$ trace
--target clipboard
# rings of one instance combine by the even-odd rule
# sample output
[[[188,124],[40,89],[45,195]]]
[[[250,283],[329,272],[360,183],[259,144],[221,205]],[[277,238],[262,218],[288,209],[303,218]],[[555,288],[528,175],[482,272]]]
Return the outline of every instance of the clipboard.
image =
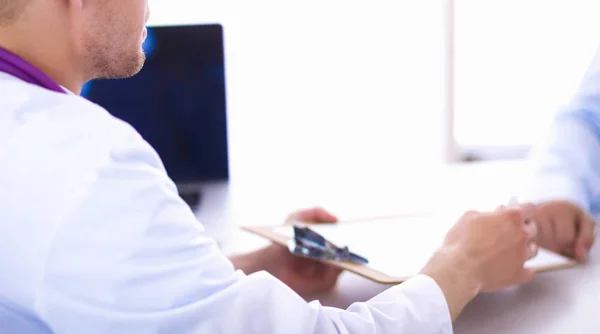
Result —
[[[447,232],[457,220],[447,215],[431,215],[427,216],[397,216],[355,220],[330,224],[317,224],[303,223],[333,243],[340,246],[346,246],[353,252],[365,257],[369,262],[365,264],[333,260],[319,260],[381,284],[399,284],[418,274],[433,254],[442,244]],[[540,248],[537,256],[526,262],[526,267],[532,268],[538,273],[574,267],[578,262],[564,256]],[[286,247],[294,239],[293,224],[276,226],[247,226],[241,227],[246,231]]]

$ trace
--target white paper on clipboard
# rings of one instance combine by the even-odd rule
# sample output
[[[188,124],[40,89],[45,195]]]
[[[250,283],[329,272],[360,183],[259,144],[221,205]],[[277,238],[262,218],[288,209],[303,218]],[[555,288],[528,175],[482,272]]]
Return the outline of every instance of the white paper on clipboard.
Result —
[[[333,224],[320,224],[310,225],[312,229],[338,246],[348,246],[351,251],[368,259],[370,268],[392,277],[411,277],[419,273],[433,254],[442,244],[447,232],[457,220],[454,219],[430,216],[421,216],[417,217],[392,217],[384,219],[376,219],[372,221],[364,221]],[[526,263],[526,267],[535,269],[567,266],[574,262],[570,259],[540,248],[537,256]],[[294,234],[291,226],[276,227],[275,232],[291,238]]]

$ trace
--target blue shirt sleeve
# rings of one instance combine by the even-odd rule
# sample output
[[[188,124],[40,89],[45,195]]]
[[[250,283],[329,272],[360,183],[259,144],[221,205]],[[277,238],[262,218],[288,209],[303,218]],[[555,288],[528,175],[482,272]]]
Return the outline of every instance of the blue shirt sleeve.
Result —
[[[599,50],[587,72],[579,89],[567,107],[559,111],[555,117],[547,137],[538,145],[533,147],[529,160],[529,171],[526,189],[521,196],[523,201],[540,202],[559,199],[572,201],[587,211],[597,213],[600,206],[600,54]]]

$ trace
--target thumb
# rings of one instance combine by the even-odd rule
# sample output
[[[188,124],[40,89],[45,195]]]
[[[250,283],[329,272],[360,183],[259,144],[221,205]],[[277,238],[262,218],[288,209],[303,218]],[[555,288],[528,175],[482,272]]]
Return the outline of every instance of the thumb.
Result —
[[[593,243],[594,239],[595,222],[592,218],[587,215],[586,215],[578,220],[578,232],[577,237],[575,243],[575,255],[578,260],[583,260],[587,257],[587,253],[588,253]]]
[[[523,212],[523,216],[525,220],[526,221],[530,221],[535,219],[536,215],[536,206],[530,203],[524,203],[519,205],[519,207]]]
[[[314,222],[333,223],[338,221],[337,217],[332,214],[326,210],[320,207],[316,207],[309,209],[301,210],[294,213],[288,217],[288,221],[293,221],[293,220],[305,222]]]
[[[520,273],[519,272],[518,283],[521,284],[530,282],[534,280],[536,276],[536,273],[534,269],[525,268],[524,267]]]

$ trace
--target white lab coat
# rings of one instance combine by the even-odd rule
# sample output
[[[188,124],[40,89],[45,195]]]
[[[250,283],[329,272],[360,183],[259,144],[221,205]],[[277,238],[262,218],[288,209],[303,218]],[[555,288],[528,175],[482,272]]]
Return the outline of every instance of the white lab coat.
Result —
[[[133,128],[114,118],[103,109],[78,96],[55,93],[24,82],[0,72],[0,331],[36,333],[248,333],[452,333],[452,327],[448,308],[441,290],[430,277],[419,276],[402,285],[389,289],[368,302],[356,303],[346,310],[324,307],[317,302],[307,303],[281,282],[264,272],[247,276],[237,271],[204,231],[189,208],[179,197],[174,184],[167,176],[158,156]]]

